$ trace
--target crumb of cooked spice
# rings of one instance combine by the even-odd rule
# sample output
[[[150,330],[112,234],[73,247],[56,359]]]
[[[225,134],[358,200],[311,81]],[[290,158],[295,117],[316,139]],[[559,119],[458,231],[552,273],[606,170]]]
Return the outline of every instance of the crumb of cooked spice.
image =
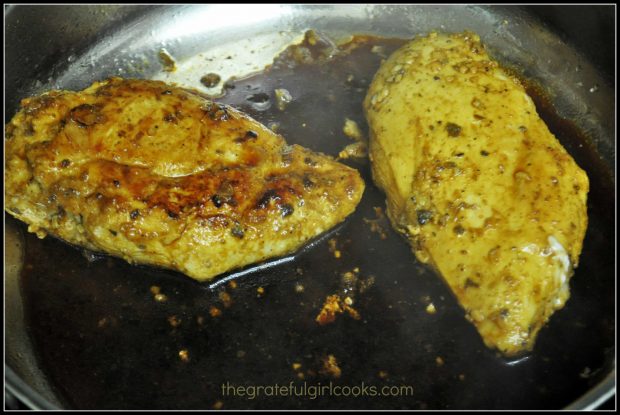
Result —
[[[343,131],[345,135],[352,139],[356,141],[363,141],[364,139],[363,135],[357,123],[349,118],[345,118],[345,123],[343,127]]]
[[[261,286],[257,288],[257,293],[260,297],[261,296],[263,295],[265,291],[263,287]]]
[[[301,363],[298,362],[294,362],[291,366],[296,373],[297,371],[297,376],[300,380],[304,380],[306,377],[306,376],[302,370],[301,372]]]
[[[345,146],[343,150],[339,152],[338,157],[339,159],[358,158],[364,158],[368,157],[368,150],[367,141],[363,135],[357,123],[349,118],[345,118],[345,123],[343,127],[343,133],[356,142]]]
[[[317,43],[320,39],[316,31],[312,30],[308,30],[305,34],[305,41],[306,39],[308,43],[313,46],[317,44]]]
[[[375,281],[375,276],[371,275],[366,278],[359,281],[358,287],[359,293],[362,294],[373,285]]]
[[[205,318],[203,316],[199,315],[198,317],[197,315],[196,321],[198,325],[203,325],[205,321]]]
[[[209,310],[209,314],[214,318],[218,317],[222,315],[222,311],[218,308],[214,306],[211,306]]]
[[[176,63],[174,59],[168,51],[164,48],[161,48],[158,54],[159,58],[159,59],[163,67],[163,70],[167,72],[175,72],[177,68]]]
[[[201,77],[200,81],[205,87],[210,88],[214,87],[215,86],[221,81],[221,77],[218,74],[214,73],[210,73]]]
[[[344,294],[348,294],[353,295],[357,290],[359,279],[359,268],[355,268],[355,269],[351,271],[347,271],[341,274],[341,289]]]
[[[337,240],[334,238],[328,240],[328,245],[329,251],[335,256],[333,257],[337,259],[341,258],[341,251],[337,249]]]
[[[387,239],[387,234],[382,224],[385,220],[385,215],[381,207],[373,207],[375,214],[375,218],[371,219],[363,218],[364,222],[370,225],[371,232],[378,234],[381,240]]]
[[[348,145],[344,147],[345,148],[338,153],[338,159],[347,159],[351,158],[362,159],[368,157],[368,148],[365,142],[359,141]]]
[[[444,365],[444,361],[442,357],[438,356],[437,356],[435,360],[435,361],[437,365],[438,366],[442,366]]]
[[[436,313],[436,309],[433,303],[432,302],[428,304],[426,308],[426,312],[431,315]]]
[[[330,354],[322,359],[323,366],[319,373],[334,378],[340,378],[342,372],[339,366],[336,357],[332,354]]]
[[[164,294],[159,293],[154,296],[155,301],[160,302],[166,302],[167,300],[167,296]]]
[[[181,361],[186,362],[190,361],[189,360],[189,351],[186,349],[181,349],[178,353],[178,355]]]
[[[378,377],[382,379],[386,379],[388,376],[388,372],[384,370],[380,370],[378,373]]]
[[[223,402],[218,400],[213,404],[212,409],[216,410],[220,410],[223,406],[224,405]]]
[[[223,304],[225,308],[229,308],[230,307],[232,303],[232,299],[230,295],[225,291],[221,291],[218,296],[220,300]]]
[[[154,295],[159,294],[161,292],[161,288],[158,286],[151,286],[150,288],[150,292]]]
[[[293,100],[292,96],[288,90],[281,88],[279,88],[274,90],[274,92],[276,100],[276,104],[278,108],[280,111],[284,111],[288,105]]]
[[[376,219],[384,219],[385,217],[385,215],[382,208],[380,207],[373,207],[374,213],[375,211]]]
[[[339,295],[329,295],[326,299],[324,304],[320,312],[316,317],[315,321],[321,325],[325,325],[334,321],[337,313],[342,313],[343,311],[340,306]]]
[[[175,315],[171,315],[173,316],[169,316],[167,320],[168,320],[169,324],[174,328],[178,327],[181,323],[181,320]]]
[[[231,280],[228,284],[228,286],[232,289],[236,289],[238,286],[237,282],[235,280]]]
[[[465,379],[465,375],[463,374],[459,374],[458,377],[460,381],[464,381]]]
[[[334,322],[337,314],[342,314],[346,312],[353,318],[357,320],[361,319],[360,313],[338,295],[334,294],[327,297],[321,310],[315,320],[320,326]],[[347,297],[351,305],[353,302],[351,298]]]
[[[295,289],[294,287],[296,293],[303,293],[305,289],[305,287],[301,284],[299,283],[295,285]]]
[[[236,357],[241,359],[241,358],[245,357],[246,353],[244,350],[238,350],[236,354]]]

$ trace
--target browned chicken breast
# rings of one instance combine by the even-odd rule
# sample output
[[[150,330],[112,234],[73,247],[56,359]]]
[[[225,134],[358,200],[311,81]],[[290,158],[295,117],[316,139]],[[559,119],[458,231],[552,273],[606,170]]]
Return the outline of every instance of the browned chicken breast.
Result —
[[[306,242],[342,221],[354,210],[362,195],[364,184],[357,171],[336,162],[329,157],[285,142],[283,138],[235,109],[209,101],[196,93],[155,81],[114,79],[91,85],[82,92],[52,91],[41,96],[23,100],[22,108],[6,127],[5,190],[6,208],[10,214],[30,225],[28,230],[42,237],[49,233],[77,245],[121,257],[131,262],[149,264],[178,270],[198,280],[206,280],[232,269],[294,251]]]
[[[562,308],[569,296],[569,278],[578,261],[587,224],[586,197],[589,185],[587,177],[548,129],[521,84],[489,58],[477,34],[466,33],[454,35],[433,34],[416,39],[399,49],[381,66],[370,87],[364,105],[371,132],[370,151],[374,180],[386,192],[388,212],[393,226],[408,238],[418,259],[431,264],[445,280],[488,346],[510,355],[531,349],[538,332],[555,310]]]

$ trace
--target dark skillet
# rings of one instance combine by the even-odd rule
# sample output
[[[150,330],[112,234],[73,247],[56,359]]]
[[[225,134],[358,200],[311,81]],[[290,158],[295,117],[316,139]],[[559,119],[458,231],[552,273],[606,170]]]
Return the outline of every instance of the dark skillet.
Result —
[[[318,408],[419,409],[546,409],[596,406],[615,390],[614,166],[615,161],[612,80],[613,9],[609,7],[381,7],[355,8],[319,6],[289,8],[290,15],[269,17],[267,27],[258,20],[239,29],[242,37],[265,30],[316,28],[327,33],[370,33],[403,38],[433,28],[454,31],[470,28],[479,32],[495,58],[526,76],[542,117],[592,181],[588,205],[590,222],[579,267],[571,283],[571,298],[540,333],[535,351],[517,360],[507,360],[485,347],[441,279],[416,262],[407,244],[373,208],[384,206],[384,196],[372,185],[367,162],[346,161],[360,170],[369,185],[355,215],[296,255],[220,277],[211,284],[200,284],[182,275],[144,267],[134,267],[114,258],[94,256],[52,238],[41,240],[26,232],[24,225],[6,217],[6,388],[31,406],[103,409]],[[10,7],[6,12],[7,52],[6,120],[13,116],[20,98],[54,86],[46,78],[58,79],[59,87],[81,89],[100,77],[119,74],[110,62],[125,42],[146,28],[165,26],[165,17],[181,18],[193,10],[135,6],[87,8]],[[277,122],[286,140],[334,155],[351,141],[341,131],[346,116],[366,129],[360,105],[368,84],[381,59],[403,41],[368,38],[352,53],[318,64],[290,67],[281,62],[261,74],[229,83],[222,102],[235,105],[266,124]],[[333,323],[321,326],[315,320],[328,294],[351,294],[360,319],[342,313]],[[297,395],[306,384],[305,396],[247,396],[233,396],[232,387],[245,386],[288,386],[293,381]],[[282,113],[273,102],[273,88],[287,88],[296,99]],[[350,396],[364,394],[362,386],[395,387],[396,396]],[[73,64],[94,51],[101,64],[89,69]],[[340,375],[324,366],[330,355],[337,359]],[[331,387],[332,395],[312,396],[319,385]],[[212,33],[236,40],[231,30],[219,29]],[[193,45],[209,33],[207,28],[194,35]],[[320,44],[311,51],[317,55],[329,45]],[[429,314],[425,308],[432,301],[437,313]],[[348,271],[356,277],[353,283],[342,276]],[[188,53],[179,42],[176,54]]]

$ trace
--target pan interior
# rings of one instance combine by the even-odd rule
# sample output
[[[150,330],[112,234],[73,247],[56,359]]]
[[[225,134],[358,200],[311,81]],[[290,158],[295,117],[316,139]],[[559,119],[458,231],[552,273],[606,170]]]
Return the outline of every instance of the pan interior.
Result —
[[[95,80],[113,75],[155,78],[179,82],[207,93],[224,93],[218,100],[236,106],[285,136],[287,140],[334,156],[351,141],[342,131],[346,117],[367,131],[360,104],[379,62],[407,38],[431,30],[477,30],[495,58],[544,87],[545,94],[534,95],[541,116],[591,179],[589,206],[590,223],[579,268],[571,282],[572,297],[541,333],[534,353],[509,362],[486,349],[445,286],[433,273],[416,262],[405,241],[393,232],[382,212],[385,196],[369,185],[358,209],[344,224],[293,257],[236,272],[234,280],[203,286],[181,275],[143,267],[132,267],[115,258],[92,256],[51,238],[40,240],[24,231],[24,226],[7,217],[6,238],[24,246],[5,259],[14,276],[5,283],[11,298],[24,299],[23,318],[19,302],[7,322],[7,364],[45,397],[69,408],[227,408],[408,408],[417,409],[530,408],[562,408],[588,391],[615,369],[613,217],[613,96],[595,68],[536,20],[518,8],[410,6],[310,7],[274,5],[242,11],[235,6],[173,7],[130,9],[126,15],[115,9],[102,8],[115,23],[82,45],[77,40],[53,62],[6,92],[7,104],[15,109],[19,98],[53,88],[82,89]],[[313,59],[303,64],[279,60],[268,71],[259,71],[292,41],[299,41],[307,28],[315,28],[323,40],[309,50]],[[319,385],[392,387],[396,396],[312,396],[306,387]],[[315,320],[328,295],[350,296],[360,319],[346,312],[322,327]],[[290,385],[306,386],[305,396],[232,396],[232,390],[223,387]],[[18,327],[27,327],[38,361],[15,354],[27,340]],[[178,62],[176,73],[163,72],[158,56],[163,48]],[[274,91],[285,88],[293,98],[283,111],[278,108]],[[210,72],[223,74],[217,88],[206,88],[199,79]],[[360,170],[368,185],[372,181],[366,160],[345,161]],[[8,19],[36,17],[37,10],[16,8]],[[6,55],[22,61],[29,51],[9,48]],[[345,42],[353,32],[389,37],[361,37]],[[430,315],[426,310],[431,302],[438,311]]]

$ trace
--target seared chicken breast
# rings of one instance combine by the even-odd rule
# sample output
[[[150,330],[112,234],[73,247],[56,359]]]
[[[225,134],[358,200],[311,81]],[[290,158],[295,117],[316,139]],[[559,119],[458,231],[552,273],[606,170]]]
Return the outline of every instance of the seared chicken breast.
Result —
[[[589,186],[588,178],[540,119],[533,102],[519,82],[488,56],[478,36],[472,33],[452,35],[433,34],[415,39],[398,50],[383,63],[373,81],[364,102],[365,113],[370,127],[370,154],[374,181],[386,192],[388,213],[393,226],[408,238],[418,259],[433,266],[449,286],[488,346],[497,349],[508,356],[532,349],[538,332],[555,310],[562,308],[569,297],[569,278],[577,265],[587,224],[586,198]]]
[[[41,237],[51,234],[73,244],[121,257],[132,263],[142,263],[178,270],[197,280],[207,280],[232,269],[294,251],[309,240],[341,222],[355,209],[365,186],[357,171],[334,161],[329,157],[295,145],[287,145],[283,138],[237,110],[211,101],[194,92],[155,81],[114,79],[98,82],[81,92],[53,91],[22,101],[22,108],[5,128],[5,205],[8,212],[29,225],[28,229]]]

